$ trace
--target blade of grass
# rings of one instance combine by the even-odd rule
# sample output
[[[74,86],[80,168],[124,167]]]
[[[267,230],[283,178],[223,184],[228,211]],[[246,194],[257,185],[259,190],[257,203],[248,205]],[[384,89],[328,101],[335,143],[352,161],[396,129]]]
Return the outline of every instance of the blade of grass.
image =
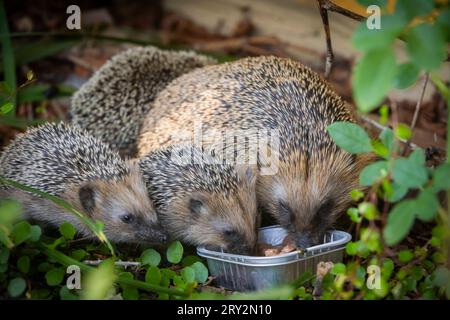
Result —
[[[108,248],[112,255],[112,256],[116,256],[114,250],[111,244],[99,226],[88,218],[81,212],[72,207],[69,203],[57,197],[37,189],[5,178],[0,175],[0,183],[3,184],[8,185],[21,190],[33,193],[51,201],[57,205],[61,207],[78,217],[82,222],[88,226],[88,227],[101,242],[107,245]]]
[[[10,87],[13,93],[16,89],[16,80],[15,65],[13,48],[12,48],[9,30],[8,23],[3,0],[0,0],[0,41],[2,48],[2,63],[4,67],[4,80]],[[16,100],[15,96],[11,96],[11,101],[14,106],[12,110],[3,117],[10,118],[14,118],[15,116]]]
[[[25,129],[30,126],[34,126],[46,123],[48,120],[41,119],[27,120],[29,119],[20,118],[0,117],[0,125],[3,125],[19,129]]]
[[[137,45],[146,46],[152,45],[162,49],[173,50],[193,50],[187,46],[174,44],[167,45],[162,43],[160,39],[156,35],[152,35],[150,40],[143,40],[125,37],[110,36],[102,34],[85,32],[69,32],[71,33],[63,32],[19,32],[17,33],[11,33],[11,38],[36,37],[52,37],[69,39],[72,38],[82,39],[82,38],[115,42],[125,43],[129,43]],[[216,59],[220,62],[225,62],[238,59],[234,56],[223,54],[206,52],[198,51],[201,53],[212,57]]]
[[[18,92],[18,103],[33,102],[47,100],[46,93],[50,88],[51,86],[47,84],[36,84],[25,87]],[[73,88],[68,86],[58,85],[56,87],[57,91],[56,95],[52,98],[64,97],[68,97],[72,95],[76,90]]]

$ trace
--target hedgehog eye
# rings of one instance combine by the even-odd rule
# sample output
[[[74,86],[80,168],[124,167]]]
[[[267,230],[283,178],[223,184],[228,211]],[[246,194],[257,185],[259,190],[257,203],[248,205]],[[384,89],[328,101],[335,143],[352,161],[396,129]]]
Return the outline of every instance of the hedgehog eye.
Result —
[[[279,208],[281,213],[284,217],[289,218],[291,215],[291,210],[287,204],[284,201],[280,200],[279,203]]]
[[[131,223],[134,219],[135,218],[131,215],[127,214],[123,215],[119,218],[125,223]]]
[[[312,224],[313,226],[318,227],[325,221],[326,221],[328,216],[330,216],[334,206],[334,201],[332,200],[327,200],[320,206],[315,215],[313,219]]]
[[[224,233],[225,236],[228,237],[232,237],[236,235],[237,233],[236,231],[232,230],[225,230]]]

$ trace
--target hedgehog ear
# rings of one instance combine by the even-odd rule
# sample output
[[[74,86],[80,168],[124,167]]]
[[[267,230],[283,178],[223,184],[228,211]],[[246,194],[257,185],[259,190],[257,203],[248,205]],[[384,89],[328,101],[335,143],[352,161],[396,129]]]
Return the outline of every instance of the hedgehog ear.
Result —
[[[93,212],[95,208],[95,191],[92,185],[88,184],[86,184],[81,187],[78,192],[79,200],[81,205],[83,209],[88,215],[92,215]]]
[[[249,187],[253,188],[255,185],[257,177],[257,169],[256,165],[236,165],[236,170],[242,184]]]
[[[190,198],[189,203],[189,208],[192,214],[196,216],[205,215],[208,213],[207,210],[206,206],[204,204],[200,199],[196,198]]]

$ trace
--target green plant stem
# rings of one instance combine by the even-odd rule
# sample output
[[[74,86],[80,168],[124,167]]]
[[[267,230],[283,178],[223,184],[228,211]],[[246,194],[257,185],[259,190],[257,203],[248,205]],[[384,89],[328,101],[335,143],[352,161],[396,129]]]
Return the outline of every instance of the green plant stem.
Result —
[[[450,164],[450,94],[448,95],[447,96],[447,145],[446,162]],[[450,230],[450,190],[448,190],[447,193],[447,226]],[[447,240],[447,266],[450,270],[450,237],[448,237]],[[447,91],[448,93],[450,90],[450,86]]]
[[[3,0],[0,0],[0,41],[2,48],[2,53],[4,69],[4,79],[14,93],[16,90],[16,77],[14,55],[13,48],[12,48],[9,30],[7,18]],[[10,99],[13,104],[13,109],[4,117],[11,118],[15,118],[16,98],[14,94]]]
[[[164,293],[175,296],[186,297],[190,295],[182,290],[171,288],[167,288],[132,279],[122,278],[118,277],[115,281],[120,284],[132,286],[143,290],[151,292]],[[81,270],[85,272],[89,272],[94,270],[97,268],[89,266],[66,255],[43,244],[39,244],[41,249],[48,257],[53,259],[65,266],[73,265],[77,265]]]

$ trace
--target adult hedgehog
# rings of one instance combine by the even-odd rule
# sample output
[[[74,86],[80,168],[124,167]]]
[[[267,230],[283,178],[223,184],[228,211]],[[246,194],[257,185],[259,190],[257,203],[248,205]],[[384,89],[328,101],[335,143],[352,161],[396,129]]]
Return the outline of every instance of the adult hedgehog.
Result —
[[[190,141],[199,123],[203,132],[203,143],[216,140],[208,134],[217,131],[240,134],[247,131],[251,137],[258,140],[257,130],[270,131],[280,139],[276,149],[271,145],[271,159],[277,158],[277,171],[271,174],[259,174],[256,187],[259,205],[291,233],[298,245],[305,247],[320,242],[325,231],[332,226],[336,219],[350,204],[349,192],[358,186],[359,173],[372,156],[354,156],[342,150],[333,142],[326,129],[329,124],[338,121],[356,121],[351,109],[328,85],[320,76],[298,62],[275,57],[255,57],[218,65],[204,67],[190,72],[172,81],[155,99],[142,127],[138,143],[138,150],[140,155],[165,145]],[[232,143],[225,146],[226,154],[243,154],[250,145],[242,143]],[[267,157],[259,155],[259,165],[266,165]]]
[[[214,59],[193,52],[181,51],[162,51],[154,47],[144,47],[140,48],[133,48],[114,56],[97,71],[86,84],[81,87],[73,96],[71,106],[71,122],[85,129],[91,134],[99,138],[124,155],[131,156],[136,153],[136,140],[141,124],[149,110],[156,95],[172,80],[183,74],[196,68],[215,63]]]
[[[91,218],[103,222],[106,236],[113,242],[158,244],[164,242],[166,237],[157,218],[155,209],[148,196],[145,182],[136,161],[124,161],[117,152],[111,150],[109,146],[79,129],[62,123],[60,124],[46,124],[36,128],[29,129],[26,133],[16,136],[12,143],[5,148],[0,156],[0,176],[21,183],[64,199],[77,209],[84,212]],[[0,185],[0,198],[12,198],[20,201],[26,217],[57,227],[66,221],[72,223],[83,236],[91,236],[90,230],[76,217],[48,200],[20,190]]]

